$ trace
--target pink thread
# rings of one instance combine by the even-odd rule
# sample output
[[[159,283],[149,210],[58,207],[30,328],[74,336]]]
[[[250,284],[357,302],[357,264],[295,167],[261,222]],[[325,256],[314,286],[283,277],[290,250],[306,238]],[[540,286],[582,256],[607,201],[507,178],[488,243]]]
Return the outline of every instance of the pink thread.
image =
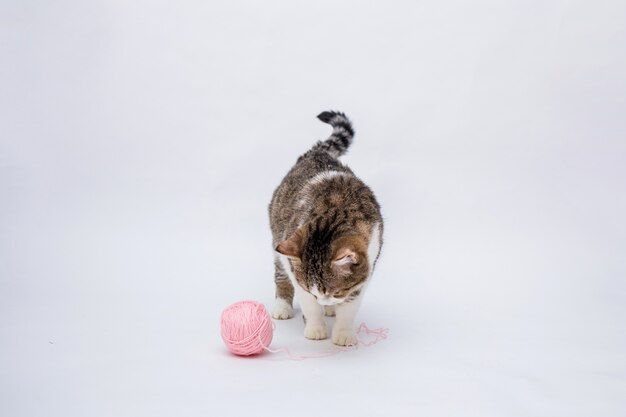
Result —
[[[331,356],[351,350],[355,350],[361,347],[369,347],[387,338],[389,330],[385,328],[371,329],[363,322],[356,330],[357,336],[363,332],[368,335],[374,335],[374,339],[367,342],[365,342],[359,339],[357,345],[346,347],[342,347],[336,346],[332,349],[311,355],[293,355],[288,348],[271,349],[264,345],[264,349],[272,353],[285,353],[289,359],[297,361]]]
[[[309,359],[331,356],[361,347],[369,347],[387,338],[389,330],[385,328],[371,329],[363,322],[356,330],[357,335],[363,334],[375,337],[366,343],[359,339],[357,345],[349,347],[337,347],[311,355],[293,355],[288,348],[270,349],[269,345],[272,339],[274,324],[263,304],[252,301],[242,301],[233,304],[223,311],[221,318],[221,332],[222,338],[230,351],[236,355],[247,356],[258,354],[265,350],[274,353],[285,353],[289,359],[299,361]]]

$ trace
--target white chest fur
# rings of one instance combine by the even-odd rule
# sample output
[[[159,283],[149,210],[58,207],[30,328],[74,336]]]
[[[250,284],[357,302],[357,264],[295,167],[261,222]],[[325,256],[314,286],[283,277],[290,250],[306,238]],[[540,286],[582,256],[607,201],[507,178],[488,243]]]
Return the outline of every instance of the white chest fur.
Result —
[[[294,287],[298,285],[288,257],[284,255],[276,253],[278,254],[274,255],[277,256],[280,262],[283,269],[289,278],[291,282]]]

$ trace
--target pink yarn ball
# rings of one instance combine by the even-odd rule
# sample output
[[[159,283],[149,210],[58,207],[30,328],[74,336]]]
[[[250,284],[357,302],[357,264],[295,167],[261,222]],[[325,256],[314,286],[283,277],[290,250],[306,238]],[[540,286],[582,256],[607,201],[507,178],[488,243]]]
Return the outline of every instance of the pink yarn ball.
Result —
[[[224,310],[221,316],[221,336],[228,349],[234,354],[242,356],[248,356],[261,353],[271,343],[273,332],[272,321],[264,305],[253,301],[240,301],[231,305]]]

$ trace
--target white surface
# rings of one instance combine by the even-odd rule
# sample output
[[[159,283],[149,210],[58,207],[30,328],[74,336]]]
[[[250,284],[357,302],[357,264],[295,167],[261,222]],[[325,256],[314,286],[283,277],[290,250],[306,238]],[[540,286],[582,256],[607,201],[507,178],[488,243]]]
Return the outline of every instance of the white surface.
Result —
[[[8,2],[0,4],[0,276],[0,415],[5,416],[265,416],[626,416],[626,198],[626,24],[624,2],[545,1],[489,2],[147,2]],[[386,245],[359,317],[373,327],[390,327],[390,339],[369,349],[298,363],[274,354],[247,360],[228,355],[219,337],[218,322],[222,309],[235,300],[255,299],[271,307],[273,263],[266,209],[272,191],[299,154],[331,131],[314,117],[323,109],[343,109],[354,121],[357,134],[346,161],[378,194],[386,219]],[[328,348],[330,343],[304,341],[299,317],[278,324],[273,347],[287,346],[299,354]]]

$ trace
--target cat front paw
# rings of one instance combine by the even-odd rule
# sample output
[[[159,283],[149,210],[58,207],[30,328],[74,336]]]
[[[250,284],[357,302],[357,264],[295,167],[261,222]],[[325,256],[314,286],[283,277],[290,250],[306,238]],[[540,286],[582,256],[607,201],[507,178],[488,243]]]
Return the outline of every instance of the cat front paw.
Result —
[[[307,325],[305,328],[304,335],[307,339],[316,340],[321,340],[327,338],[327,330],[325,325]]]
[[[335,345],[344,346],[353,346],[358,344],[358,338],[356,334],[353,330],[347,329],[340,329],[332,332],[332,340]]]
[[[272,311],[272,317],[275,319],[282,320],[289,319],[293,317],[293,307],[285,300],[277,297],[274,307]]]

